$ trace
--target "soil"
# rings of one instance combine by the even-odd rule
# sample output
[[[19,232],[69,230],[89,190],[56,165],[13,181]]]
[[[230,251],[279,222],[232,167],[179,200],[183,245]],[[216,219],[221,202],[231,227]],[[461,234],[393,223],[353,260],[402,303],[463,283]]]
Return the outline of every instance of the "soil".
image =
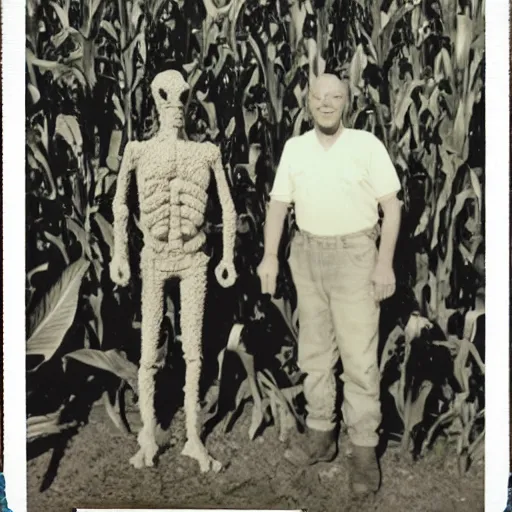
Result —
[[[469,510],[475,512],[484,511],[484,461],[477,463],[462,477],[458,476],[456,459],[452,449],[434,450],[421,460],[413,461],[408,457],[401,457],[398,448],[388,446],[381,459],[382,487],[375,497],[356,499],[349,497],[346,452],[348,444],[345,436],[341,435],[339,453],[334,463],[322,463],[299,470],[293,467],[283,458],[284,446],[279,440],[276,427],[268,426],[259,437],[251,441],[248,434],[251,414],[249,404],[228,434],[220,423],[206,440],[206,445],[212,455],[226,466],[219,474],[201,473],[196,462],[179,454],[185,440],[183,411],[179,409],[168,432],[170,447],[164,451],[153,468],[135,469],[129,463],[129,458],[137,451],[136,435],[123,433],[116,428],[102,406],[93,407],[88,423],[69,442],[52,485],[44,492],[39,491],[53,457],[49,450],[28,462],[28,512],[70,512],[75,508],[226,508],[282,510],[306,509],[310,512],[339,511],[460,512]]]

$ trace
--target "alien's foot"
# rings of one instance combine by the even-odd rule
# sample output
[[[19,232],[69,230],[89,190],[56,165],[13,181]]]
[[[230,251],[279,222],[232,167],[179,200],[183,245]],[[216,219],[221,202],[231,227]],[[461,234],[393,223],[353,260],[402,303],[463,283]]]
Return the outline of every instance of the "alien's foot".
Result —
[[[201,472],[204,473],[210,471],[217,473],[222,469],[222,463],[214,459],[208,452],[205,447],[199,439],[195,440],[187,440],[181,454],[189,457],[195,460],[199,463]]]
[[[140,448],[134,456],[130,458],[130,462],[135,468],[139,469],[145,467],[150,467],[154,466],[154,460],[156,455],[158,451],[158,446],[156,442],[152,439],[143,438],[139,432],[139,444]]]

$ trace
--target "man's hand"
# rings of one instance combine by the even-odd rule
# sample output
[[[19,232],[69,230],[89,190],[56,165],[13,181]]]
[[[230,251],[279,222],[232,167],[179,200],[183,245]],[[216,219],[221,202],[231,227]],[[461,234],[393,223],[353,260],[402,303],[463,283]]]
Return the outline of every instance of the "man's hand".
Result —
[[[260,279],[262,292],[264,294],[268,293],[272,296],[275,294],[277,277],[279,269],[279,264],[278,259],[276,255],[265,255],[257,269],[257,273]]]
[[[377,263],[377,264],[372,275],[373,289],[373,293],[374,299],[378,302],[382,301],[390,297],[395,293],[396,283],[395,275],[393,269],[390,265],[384,265]]]

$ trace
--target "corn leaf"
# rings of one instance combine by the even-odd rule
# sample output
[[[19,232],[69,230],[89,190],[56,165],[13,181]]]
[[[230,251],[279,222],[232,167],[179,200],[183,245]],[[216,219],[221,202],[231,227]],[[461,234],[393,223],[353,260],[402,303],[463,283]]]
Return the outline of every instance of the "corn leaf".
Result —
[[[138,394],[138,384],[137,379],[138,373],[136,365],[127,359],[124,353],[116,349],[112,349],[107,351],[103,351],[94,349],[81,349],[67,354],[63,358],[63,364],[65,368],[69,359],[73,359],[93,367],[112,373],[129,384],[132,389]]]
[[[96,212],[94,215],[94,219],[96,222],[101,232],[103,240],[108,246],[111,254],[114,246],[114,240],[113,227],[100,213]]]
[[[247,378],[249,387],[253,400],[253,404],[251,426],[249,432],[250,439],[253,439],[262,423],[264,416],[264,408],[263,399],[257,383],[254,365],[254,357],[250,354],[238,351],[239,356],[247,373]]]
[[[229,335],[228,340],[226,347],[227,350],[239,352],[237,351],[244,351],[243,345],[241,345],[241,341],[242,333],[244,328],[244,324],[239,323],[235,323],[232,328]]]
[[[108,415],[116,427],[123,433],[127,434],[129,431],[121,415],[119,408],[119,393],[116,393],[116,399],[115,404],[111,404],[110,398],[108,392],[103,393],[103,402]]]
[[[417,425],[423,421],[425,409],[425,403],[433,388],[433,383],[429,381],[424,381],[421,385],[417,396],[414,401],[408,401],[407,407],[405,408],[404,415],[404,427],[407,432],[411,433],[416,425]]]
[[[89,294],[89,302],[93,311],[94,315],[94,329],[99,342],[101,347],[103,341],[104,325],[103,321],[102,308],[104,294],[100,287],[97,291],[97,294]],[[98,274],[98,280],[100,277]]]
[[[77,426],[77,422],[73,421],[62,424],[59,423],[62,407],[60,409],[50,414],[39,416],[32,416],[27,419],[27,442],[29,443],[37,439],[48,436],[58,434],[66,430]]]
[[[67,229],[75,235],[79,243],[81,244],[83,252],[88,258],[89,260],[93,260],[91,249],[89,242],[88,235],[84,227],[78,222],[74,219],[69,216],[66,220],[66,225]]]
[[[33,371],[40,367],[43,363],[50,359],[59,347],[74,319],[76,311],[82,279],[90,264],[85,259],[80,259],[66,268],[61,277],[39,304],[29,318],[29,325],[26,355],[42,355],[44,360],[31,371]]]
[[[67,115],[61,114],[57,117],[56,122],[55,135],[61,136],[72,149],[77,159],[79,159],[82,153],[83,139],[80,125],[76,117],[72,115]]]
[[[458,69],[463,70],[467,68],[469,61],[469,55],[472,39],[472,22],[468,12],[470,8],[466,8],[464,13],[457,15],[457,25],[455,43],[455,61]]]
[[[404,333],[402,328],[397,325],[388,336],[383,350],[382,355],[380,366],[380,373],[384,372],[386,365],[391,358],[395,352],[397,345],[398,340],[402,337]]]
[[[294,313],[290,309],[290,304],[286,302],[283,298],[278,298],[272,297],[271,300],[274,305],[280,313],[282,317],[289,329],[291,334],[295,336],[298,334],[296,329],[296,325],[294,322]]]

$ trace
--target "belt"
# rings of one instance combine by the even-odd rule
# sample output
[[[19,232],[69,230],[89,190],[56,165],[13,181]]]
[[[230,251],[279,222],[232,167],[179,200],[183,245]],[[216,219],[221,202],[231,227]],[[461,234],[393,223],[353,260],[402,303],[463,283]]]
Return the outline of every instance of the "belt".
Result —
[[[376,240],[378,237],[380,232],[380,228],[379,224],[377,224],[370,228],[342,235],[319,235],[313,234],[307,231],[303,230],[297,225],[297,232],[302,236],[308,239],[315,240],[345,240],[359,237],[365,235]]]

